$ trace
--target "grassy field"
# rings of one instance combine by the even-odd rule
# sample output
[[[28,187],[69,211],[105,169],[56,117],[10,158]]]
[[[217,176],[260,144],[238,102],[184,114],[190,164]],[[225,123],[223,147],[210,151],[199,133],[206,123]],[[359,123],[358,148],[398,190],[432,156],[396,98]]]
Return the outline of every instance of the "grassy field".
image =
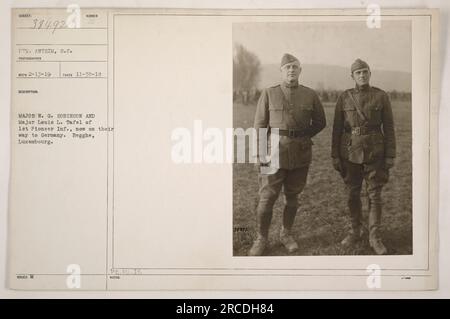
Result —
[[[327,121],[327,127],[313,139],[313,161],[310,168],[307,185],[300,197],[300,207],[292,230],[299,245],[299,250],[296,255],[373,255],[367,239],[354,248],[343,249],[339,243],[345,237],[349,224],[348,210],[346,206],[346,197],[344,184],[338,173],[333,169],[330,156],[331,142],[331,129],[334,112],[334,104],[324,104]],[[392,104],[396,126],[397,152],[396,166],[390,171],[390,180],[383,190],[382,236],[390,255],[405,255],[412,254],[412,196],[411,103],[394,101]],[[258,198],[258,188],[257,173],[253,164],[234,164],[233,169],[233,249],[235,257],[246,255],[255,235],[255,210]],[[278,236],[283,208],[283,198],[282,194],[275,204],[271,228],[269,233],[270,245],[265,254],[275,256],[288,254],[279,241]],[[255,105],[234,104],[234,127],[249,128],[253,123]],[[363,186],[362,196],[364,224],[367,229],[367,197]]]

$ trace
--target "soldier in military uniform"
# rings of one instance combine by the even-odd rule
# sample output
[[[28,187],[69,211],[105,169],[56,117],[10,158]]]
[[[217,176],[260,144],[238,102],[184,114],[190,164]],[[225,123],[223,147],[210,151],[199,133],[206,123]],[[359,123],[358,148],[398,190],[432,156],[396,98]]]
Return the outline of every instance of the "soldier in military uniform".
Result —
[[[382,202],[381,195],[383,186],[388,182],[389,169],[393,167],[396,154],[396,145],[393,116],[390,102],[387,94],[382,90],[369,85],[371,74],[369,65],[358,58],[351,66],[351,76],[355,82],[355,88],[347,90],[338,98],[335,110],[332,138],[332,152],[333,166],[342,176],[348,192],[348,204],[351,222],[351,228],[347,236],[343,239],[342,244],[346,246],[354,244],[362,239],[363,231],[361,223],[362,215],[362,205],[360,196],[363,180],[366,180],[369,203],[369,243],[377,255],[387,254],[387,250],[380,237],[380,227],[382,211]]]
[[[279,159],[274,171],[267,173],[260,166],[259,177],[259,200],[256,211],[257,227],[257,236],[249,252],[250,256],[261,256],[268,244],[268,233],[271,222],[273,206],[282,188],[284,188],[285,206],[283,214],[283,221],[280,233],[280,241],[286,248],[291,253],[297,250],[298,246],[292,235],[291,231],[299,204],[297,199],[306,184],[307,175],[312,156],[312,143],[311,138],[322,130],[326,125],[325,114],[321,103],[317,95],[312,89],[299,85],[298,80],[301,70],[300,61],[290,54],[286,54],[282,57],[280,69],[282,77],[282,84],[265,89],[262,93],[258,102],[254,123],[255,130],[264,129],[278,129],[279,139],[278,151]],[[266,164],[262,163],[259,165],[270,165],[274,163]]]

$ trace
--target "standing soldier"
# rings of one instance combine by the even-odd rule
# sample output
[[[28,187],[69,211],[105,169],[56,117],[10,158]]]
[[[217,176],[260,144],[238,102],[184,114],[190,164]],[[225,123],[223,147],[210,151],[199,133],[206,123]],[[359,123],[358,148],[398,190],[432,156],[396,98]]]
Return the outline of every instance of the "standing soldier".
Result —
[[[259,179],[259,200],[256,211],[257,227],[257,236],[249,252],[249,256],[259,256],[263,254],[268,242],[268,233],[271,222],[273,206],[280,193],[282,186],[284,186],[285,204],[282,227],[280,233],[280,241],[290,253],[297,250],[298,246],[291,234],[291,230],[298,207],[297,197],[302,191],[306,183],[308,170],[312,157],[312,143],[311,138],[322,130],[326,124],[324,111],[321,103],[316,93],[311,89],[298,84],[298,79],[301,72],[300,61],[290,54],[286,54],[282,57],[280,69],[282,77],[282,84],[263,90],[257,106],[254,124],[255,129],[278,129],[279,139],[278,151],[279,159],[274,171],[267,173],[260,166]]]
[[[332,150],[333,166],[342,176],[347,187],[348,195],[348,204],[351,220],[351,229],[347,236],[341,243],[346,247],[359,241],[362,236],[361,220],[362,216],[362,206],[360,195],[363,180],[366,181],[369,200],[369,243],[377,255],[387,254],[387,250],[380,238],[380,223],[382,211],[382,205],[381,194],[383,186],[387,183],[389,175],[389,169],[393,167],[396,153],[396,146],[393,117],[390,101],[386,93],[382,90],[369,85],[371,74],[369,65],[358,58],[351,66],[351,76],[355,82],[355,88],[347,90],[339,97],[336,104],[332,137]]]

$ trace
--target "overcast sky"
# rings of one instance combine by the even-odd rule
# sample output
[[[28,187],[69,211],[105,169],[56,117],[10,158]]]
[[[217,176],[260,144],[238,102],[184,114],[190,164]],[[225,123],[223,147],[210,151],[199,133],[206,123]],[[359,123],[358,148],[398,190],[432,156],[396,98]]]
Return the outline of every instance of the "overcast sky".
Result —
[[[364,22],[293,22],[259,23],[234,23],[233,28],[233,42],[242,44],[258,56],[262,64],[280,63],[281,58],[284,53],[290,53],[298,57],[302,64],[323,64],[349,67],[356,58],[360,58],[368,62],[372,69],[411,72],[411,25],[409,21],[381,21],[381,28],[368,29]]]

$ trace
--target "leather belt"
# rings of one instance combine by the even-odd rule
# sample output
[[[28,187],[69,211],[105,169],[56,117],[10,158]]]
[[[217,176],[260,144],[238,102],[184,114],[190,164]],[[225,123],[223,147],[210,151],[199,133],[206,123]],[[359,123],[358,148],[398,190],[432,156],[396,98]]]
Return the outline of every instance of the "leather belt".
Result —
[[[308,132],[306,130],[290,129],[279,129],[279,135],[281,136],[285,136],[292,137],[292,138],[308,136]]]
[[[381,128],[378,126],[361,126],[359,127],[347,127],[345,128],[345,132],[346,132],[353,135],[369,135],[375,133],[381,133]]]

